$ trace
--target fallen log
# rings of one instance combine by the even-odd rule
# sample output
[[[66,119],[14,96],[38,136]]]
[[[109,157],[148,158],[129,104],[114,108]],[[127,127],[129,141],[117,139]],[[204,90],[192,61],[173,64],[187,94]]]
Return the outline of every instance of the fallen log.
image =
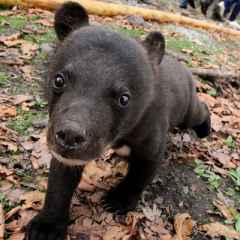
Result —
[[[238,73],[239,74],[232,72],[225,72],[220,70],[214,69],[208,69],[192,68],[191,70],[192,74],[196,75],[202,78],[218,79],[222,78],[223,79],[230,79],[230,80],[234,79],[240,81],[240,74]]]
[[[238,31],[212,23],[205,21],[198,20],[183,16],[168,12],[156,10],[124,5],[103,2],[91,0],[72,0],[79,3],[85,7],[89,14],[97,15],[102,16],[108,16],[110,17],[120,15],[137,15],[142,16],[145,20],[149,20],[156,21],[160,23],[167,23],[178,24],[195,28],[218,32],[231,36],[240,37],[240,31]],[[28,8],[36,7],[45,9],[50,10],[55,10],[64,2],[67,0],[0,0],[0,4],[9,6],[18,5]]]

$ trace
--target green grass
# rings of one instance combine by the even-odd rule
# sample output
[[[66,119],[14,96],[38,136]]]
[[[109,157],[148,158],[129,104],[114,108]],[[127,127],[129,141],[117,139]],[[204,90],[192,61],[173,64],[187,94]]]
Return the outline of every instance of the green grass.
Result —
[[[5,194],[0,193],[0,202],[2,205],[5,213],[6,212],[7,212],[14,208],[16,205],[11,203],[4,195]]]
[[[53,29],[49,29],[45,34],[39,35],[33,34],[29,34],[25,36],[24,37],[25,40],[30,41],[31,41],[38,44],[54,42],[56,40],[56,36],[54,31]]]
[[[140,29],[127,29],[127,28],[114,25],[108,26],[111,27],[109,28],[115,31],[120,33],[121,34],[128,37],[132,37],[134,38],[139,37],[145,34],[145,31]]]
[[[234,150],[236,148],[236,144],[235,140],[232,136],[228,136],[228,137],[224,142],[228,147],[229,149]]]
[[[28,21],[27,17],[19,16],[11,16],[7,18],[7,21],[11,28],[18,30],[21,30],[26,24],[27,26]]]
[[[213,172],[210,169],[210,168],[205,165],[204,164],[202,161],[197,159],[196,161],[195,159],[195,168],[194,170],[196,174],[204,179],[206,179],[210,186],[214,189],[218,189],[220,187],[221,183],[221,177],[217,175]]]
[[[27,130],[31,127],[32,127],[33,122],[39,120],[43,119],[46,114],[45,112],[29,111],[25,111],[18,109],[17,112],[18,113],[16,117],[8,122],[8,127],[18,132],[19,134],[24,135],[28,135],[29,131]]]
[[[8,85],[9,81],[9,76],[4,72],[0,72],[0,87],[6,87]]]
[[[170,49],[174,50],[178,52],[180,52],[184,49],[188,49],[188,50],[192,51],[193,54],[199,54],[205,52],[206,49],[199,45],[192,42],[192,41],[182,38],[181,39],[179,38],[177,39],[172,37],[168,37],[166,40],[167,47]]]
[[[232,180],[234,184],[237,191],[240,191],[240,167],[236,168],[238,169],[233,169],[229,171],[229,176]]]

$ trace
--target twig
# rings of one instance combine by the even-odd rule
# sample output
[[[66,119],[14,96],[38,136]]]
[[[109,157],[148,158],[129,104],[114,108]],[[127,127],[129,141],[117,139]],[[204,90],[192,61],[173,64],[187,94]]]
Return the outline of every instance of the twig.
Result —
[[[5,229],[4,222],[4,213],[2,204],[0,204],[0,240],[3,240],[4,238],[4,233]]]

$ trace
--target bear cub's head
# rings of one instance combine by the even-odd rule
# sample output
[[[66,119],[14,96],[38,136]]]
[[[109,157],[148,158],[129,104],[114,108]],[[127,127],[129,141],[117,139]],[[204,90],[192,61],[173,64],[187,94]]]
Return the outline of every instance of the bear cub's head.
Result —
[[[117,33],[98,26],[90,26],[87,11],[77,3],[69,2],[62,5],[57,11],[55,17],[55,30],[60,43],[50,65],[47,92],[49,107],[49,116],[48,143],[54,157],[68,165],[82,165],[88,160],[98,157],[109,147],[113,147],[120,142],[125,141],[127,137],[140,122],[154,98],[154,85],[153,80],[156,73],[155,66],[159,64],[164,54],[165,45],[163,36],[158,32],[150,33],[142,43],[122,36]]]

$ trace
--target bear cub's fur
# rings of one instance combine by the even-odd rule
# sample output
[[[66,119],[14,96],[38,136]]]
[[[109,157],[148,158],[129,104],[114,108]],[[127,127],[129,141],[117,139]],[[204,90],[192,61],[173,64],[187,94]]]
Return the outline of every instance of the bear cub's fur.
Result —
[[[82,166],[89,160],[100,156],[108,147],[117,148],[123,145],[127,145],[132,149],[128,160],[130,168],[126,177],[119,185],[107,193],[105,200],[105,205],[109,210],[123,213],[135,207],[144,187],[151,182],[156,172],[161,166],[161,160],[164,156],[166,145],[167,134],[173,127],[192,128],[200,138],[208,136],[210,132],[210,116],[208,108],[205,103],[199,101],[190,72],[181,64],[172,57],[165,53],[165,43],[164,38],[160,32],[151,32],[144,41],[138,42],[102,27],[89,25],[88,15],[82,6],[76,3],[69,2],[62,5],[55,15],[55,29],[60,43],[51,61],[48,80],[46,85],[49,107],[49,115],[48,144],[53,156],[51,163],[48,182],[48,187],[44,207],[40,213],[28,224],[26,231],[26,240],[63,240],[66,233],[69,216],[69,209],[72,196],[81,176]]]

